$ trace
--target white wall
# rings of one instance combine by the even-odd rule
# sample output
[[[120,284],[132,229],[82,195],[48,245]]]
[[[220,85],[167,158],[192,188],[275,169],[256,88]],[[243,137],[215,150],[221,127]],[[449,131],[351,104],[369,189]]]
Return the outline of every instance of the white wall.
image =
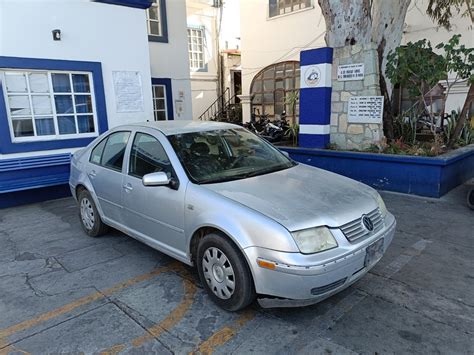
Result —
[[[325,45],[324,39],[325,25],[317,0],[313,0],[313,7],[292,13],[270,18],[268,16],[268,0],[241,0],[240,5],[241,52],[242,78],[242,96],[248,95],[253,77],[263,68],[273,63],[291,60],[299,60],[300,50],[320,47]],[[243,99],[243,119],[248,120],[250,116],[250,105]]]
[[[218,62],[217,45],[216,41],[218,36],[216,29],[216,22],[218,10],[203,1],[187,1],[187,27],[203,27],[205,36],[204,47],[204,59],[207,70],[199,71],[191,69],[190,73],[191,77],[192,104],[193,106],[193,118],[196,119],[217,99],[218,81]]]
[[[131,122],[138,122],[153,119],[150,74],[150,62],[149,58],[145,10],[80,0],[57,1],[51,0],[0,0],[1,11],[0,16],[0,55],[8,56],[102,62],[102,66],[109,127]],[[141,74],[144,103],[144,112],[117,113],[112,76],[112,71],[137,71]],[[60,28],[62,37],[61,41],[53,41],[51,30]]]
[[[184,100],[184,111],[179,116],[174,108],[174,119],[192,119],[192,104],[187,45],[186,4],[186,0],[166,0],[168,39],[168,43],[153,42],[149,42],[149,52],[151,67],[151,77],[156,78],[171,78],[172,82],[173,100]]]
[[[325,46],[324,36],[325,32],[325,22],[318,4],[317,0],[313,0],[313,8],[270,18],[268,16],[268,0],[240,0],[240,12],[242,80],[242,88],[243,96],[248,95],[253,77],[263,68],[274,63],[289,60],[299,60],[299,54],[301,50]],[[415,0],[410,7],[406,19],[406,25],[402,43],[427,38],[435,45],[442,41],[446,41],[455,33],[462,33],[462,43],[469,47],[474,47],[474,30],[469,27],[471,21],[467,18],[455,17],[453,31],[449,32],[435,25],[426,14],[428,0]],[[463,104],[468,88],[464,85],[458,85],[448,101],[448,109],[455,109]],[[250,106],[247,98],[243,97],[243,116],[245,121],[250,115]]]
[[[240,27],[240,0],[224,0],[222,8],[222,18],[220,32],[220,46],[222,50],[231,49],[240,49],[240,38],[241,34]]]
[[[217,99],[219,91],[218,86],[218,62],[220,54],[217,52],[227,49],[233,49],[240,48],[240,5],[239,0],[224,0],[221,9],[212,7],[212,1],[208,0],[187,0],[187,23],[189,27],[203,27],[205,30],[205,61],[208,69],[204,71],[199,71],[191,70],[191,84],[193,108],[193,118],[196,119]],[[219,43],[219,49],[217,44],[217,40]]]
[[[454,16],[452,21],[453,27],[450,32],[434,23],[428,16],[426,13],[428,2],[427,0],[417,0],[410,5],[405,22],[404,34],[402,40],[402,44],[406,44],[410,41],[414,42],[425,38],[431,41],[433,47],[440,42],[446,42],[451,38],[453,34],[462,34],[461,41],[463,43],[468,47],[474,47],[474,32],[470,19],[459,15]]]

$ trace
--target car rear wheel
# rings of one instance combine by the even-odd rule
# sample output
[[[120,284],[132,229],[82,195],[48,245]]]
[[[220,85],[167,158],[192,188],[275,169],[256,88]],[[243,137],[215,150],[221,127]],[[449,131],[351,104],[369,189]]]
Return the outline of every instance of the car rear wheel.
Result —
[[[203,237],[200,241],[198,246],[196,263],[200,279],[204,287],[211,298],[216,304],[228,311],[237,311],[244,308],[254,301],[255,297],[255,293],[252,276],[246,261],[237,247],[224,236],[217,233],[212,233]]]
[[[96,206],[90,194],[87,190],[81,190],[78,196],[79,211],[79,215],[82,227],[87,234],[92,237],[97,237],[106,233],[109,227],[103,223],[101,219]]]

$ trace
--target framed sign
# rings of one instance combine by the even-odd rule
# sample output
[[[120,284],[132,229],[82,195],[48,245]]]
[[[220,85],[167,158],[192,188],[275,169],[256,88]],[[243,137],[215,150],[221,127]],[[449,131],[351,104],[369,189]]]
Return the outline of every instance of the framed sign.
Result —
[[[338,81],[345,81],[362,80],[364,79],[365,71],[364,63],[356,63],[358,64],[339,65],[337,71],[337,77]]]
[[[144,112],[144,100],[142,90],[142,85],[140,73],[135,71],[113,71],[113,79],[117,112]]]
[[[383,96],[354,96],[349,98],[348,111],[348,123],[375,123],[379,124],[382,123],[383,113],[383,109],[384,103]]]

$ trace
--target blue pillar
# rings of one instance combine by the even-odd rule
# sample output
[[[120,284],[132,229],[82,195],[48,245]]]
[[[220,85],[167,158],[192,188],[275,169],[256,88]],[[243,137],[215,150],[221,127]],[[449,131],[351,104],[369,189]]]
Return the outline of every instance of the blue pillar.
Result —
[[[300,126],[299,139],[299,146],[309,148],[326,148],[330,140],[330,130],[331,98],[332,86],[331,81],[332,69],[333,49],[328,47],[301,51],[300,56],[300,109],[299,122]]]

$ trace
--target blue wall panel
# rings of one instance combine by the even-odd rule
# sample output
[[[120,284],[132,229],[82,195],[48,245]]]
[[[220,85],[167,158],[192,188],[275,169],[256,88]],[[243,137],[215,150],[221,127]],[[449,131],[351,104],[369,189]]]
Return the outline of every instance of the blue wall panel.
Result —
[[[147,9],[152,5],[153,1],[154,0],[94,0],[95,2],[108,4],[113,5],[117,5],[141,9]]]
[[[299,134],[299,144],[300,146],[311,147],[319,146],[321,147],[325,147],[329,144],[330,140],[330,136],[326,134]]]
[[[300,117],[299,124],[318,124],[325,125],[330,123],[331,105],[331,97],[332,89],[327,87],[322,88],[306,89],[300,91]]]
[[[291,148],[284,148],[296,161],[337,173],[364,183],[377,189],[385,190],[431,197],[439,197],[455,187],[474,177],[474,145],[453,152],[444,156],[432,157],[399,156],[379,154],[344,152],[315,149]]]
[[[325,47],[323,48],[319,48],[310,50],[300,51],[300,66],[325,63],[332,63],[333,59],[333,48],[329,47]]]
[[[299,138],[299,146],[309,148],[326,148],[329,143],[331,104],[332,80],[332,69],[333,49],[328,47],[300,51],[300,98],[299,125],[300,129]]]
[[[64,184],[60,185],[52,186],[49,187],[39,188],[32,190],[26,190],[15,192],[0,194],[0,209],[5,208],[17,206],[26,204],[35,203],[71,196],[70,190],[68,184]]]
[[[68,185],[70,170],[70,154],[57,154],[55,155],[0,160],[0,208],[15,206],[20,204],[36,202],[62,197],[70,195]]]
[[[95,97],[96,107],[95,106],[98,122],[98,128],[99,134],[104,132],[108,129],[108,125],[104,87],[101,63],[95,62],[29,58],[11,57],[0,56],[0,69],[26,69],[53,70],[76,71],[85,71],[92,72]],[[84,147],[95,138],[86,138],[60,139],[44,141],[17,143],[12,143],[12,138],[10,132],[6,106],[2,88],[0,82],[0,153],[4,154],[58,149],[78,147]]]
[[[166,89],[166,101],[168,116],[168,120],[174,120],[173,98],[172,89],[172,82],[170,78],[152,78],[152,85],[164,85]]]

